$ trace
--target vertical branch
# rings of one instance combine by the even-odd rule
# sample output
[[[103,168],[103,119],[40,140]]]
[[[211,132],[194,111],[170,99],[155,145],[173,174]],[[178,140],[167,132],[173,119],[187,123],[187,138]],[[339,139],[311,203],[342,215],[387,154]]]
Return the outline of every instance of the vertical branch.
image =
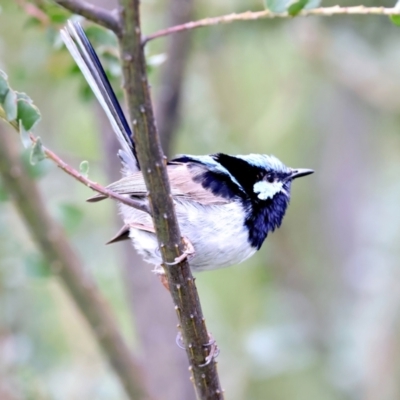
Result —
[[[135,329],[139,338],[144,371],[148,380],[151,384],[149,390],[157,399],[170,400],[180,399],[189,400],[194,400],[195,396],[192,385],[188,379],[188,362],[185,353],[177,347],[173,339],[176,334],[176,316],[170,295],[154,277],[149,264],[145,263],[135,250],[130,241],[126,241],[114,245],[117,249],[122,265],[123,279],[127,294],[127,300],[135,320]],[[109,127],[109,122],[100,106],[96,105],[96,117],[98,129],[101,134],[101,140],[104,150],[104,165],[110,182],[114,181],[119,178],[121,167],[116,155],[120,147],[115,135]],[[116,208],[115,219],[120,229],[121,221]],[[148,322],[151,315],[151,324]]]
[[[10,135],[0,131],[1,136],[0,155],[0,173],[4,184],[14,201],[32,236],[52,270],[57,273],[91,327],[92,332],[98,343],[105,353],[124,387],[130,399],[150,399],[144,384],[142,371],[120,333],[108,305],[89,274],[85,273],[80,261],[68,242],[62,230],[49,215],[36,185],[27,174],[16,153]]]
[[[162,255],[164,262],[173,262],[184,250],[175,213],[163,156],[156,128],[150,96],[143,48],[141,42],[141,29],[139,11],[139,0],[120,0],[121,24],[120,43],[124,80],[124,87],[133,130],[138,151],[138,156],[148,191],[153,214],[154,223]],[[176,308],[198,397],[202,399],[219,399],[223,397],[214,360],[203,367],[200,365],[205,364],[209,348],[204,346],[209,340],[197,292],[188,262],[185,260],[176,265],[165,268],[170,289]]]

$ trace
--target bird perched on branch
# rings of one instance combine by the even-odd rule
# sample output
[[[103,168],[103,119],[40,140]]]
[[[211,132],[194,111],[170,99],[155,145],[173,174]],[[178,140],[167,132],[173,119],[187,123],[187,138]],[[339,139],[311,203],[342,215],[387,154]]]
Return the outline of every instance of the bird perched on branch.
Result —
[[[233,155],[218,153],[210,155],[182,155],[168,161],[167,168],[176,213],[181,231],[189,247],[194,247],[190,259],[190,265],[193,271],[211,270],[240,263],[254,254],[262,245],[268,234],[280,226],[290,200],[292,180],[313,173],[311,169],[295,169],[287,167],[275,157],[261,154]],[[68,25],[61,32],[64,42],[92,89],[106,113],[117,136],[121,147],[118,154],[123,166],[122,171],[124,178],[106,187],[114,192],[148,204],[147,191],[136,153],[134,138],[126,119],[98,58],[82,27],[78,23],[69,21]],[[121,204],[120,209],[125,224],[120,231],[109,243],[130,238],[136,248],[146,261],[156,266],[156,271],[162,272],[162,261],[152,219],[150,213]],[[98,195],[88,200],[93,202],[103,200],[106,196]]]

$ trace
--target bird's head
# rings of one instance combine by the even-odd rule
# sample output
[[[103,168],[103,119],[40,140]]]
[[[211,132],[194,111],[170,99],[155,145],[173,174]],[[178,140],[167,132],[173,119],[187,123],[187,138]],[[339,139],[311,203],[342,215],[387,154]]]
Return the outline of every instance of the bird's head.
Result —
[[[229,172],[230,178],[237,186],[242,194],[242,198],[246,206],[246,210],[245,224],[249,231],[249,240],[251,245],[259,249],[267,236],[268,232],[273,231],[281,225],[285,213],[290,200],[291,188],[291,184],[294,179],[311,174],[314,170],[306,169],[290,168],[283,164],[280,160],[273,156],[257,154],[242,155],[230,156],[222,154],[218,154],[213,156],[216,161],[227,171]]]
[[[258,154],[240,155],[232,156],[219,153],[212,157],[230,174],[231,178],[246,195],[254,202],[269,202],[274,199],[276,195],[283,195],[288,203],[290,199],[290,193],[292,180],[294,179],[311,174],[315,171],[308,169],[290,168],[283,164],[280,160],[273,156]]]
[[[253,154],[243,156],[238,156],[236,157],[241,158],[253,167],[254,172],[253,179],[252,196],[261,201],[271,200],[277,195],[281,194],[285,196],[289,202],[290,198],[291,184],[294,179],[311,174],[315,171],[310,169],[294,168],[290,168],[283,164],[280,160],[273,156]]]

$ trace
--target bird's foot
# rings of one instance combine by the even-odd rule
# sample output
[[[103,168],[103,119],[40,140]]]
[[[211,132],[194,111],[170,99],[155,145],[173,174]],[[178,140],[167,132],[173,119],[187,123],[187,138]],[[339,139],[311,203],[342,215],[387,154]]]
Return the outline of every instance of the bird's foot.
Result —
[[[210,347],[209,353],[206,357],[205,359],[205,363],[198,365],[202,368],[208,365],[219,355],[220,351],[217,345],[215,340],[209,332],[208,334],[210,339],[208,343],[204,344],[203,345],[204,348]],[[185,349],[185,344],[184,344],[182,335],[179,331],[176,338],[176,343],[180,349],[186,350]]]
[[[199,365],[200,368],[204,367],[208,365],[219,355],[220,351],[215,340],[210,333],[208,333],[210,341],[202,346],[206,348],[208,347],[210,348],[209,353],[206,357],[205,359],[205,363]]]
[[[173,266],[178,264],[185,260],[190,258],[194,256],[195,252],[194,246],[192,244],[187,237],[182,237],[182,241],[185,247],[183,252],[180,256],[176,257],[174,261],[172,262],[164,262],[165,264],[169,266]]]

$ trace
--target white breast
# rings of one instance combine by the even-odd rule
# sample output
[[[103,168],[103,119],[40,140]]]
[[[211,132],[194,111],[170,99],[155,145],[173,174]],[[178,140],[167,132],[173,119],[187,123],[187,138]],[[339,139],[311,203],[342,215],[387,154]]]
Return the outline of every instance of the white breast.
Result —
[[[254,254],[256,250],[248,242],[248,232],[244,225],[244,213],[240,203],[236,202],[220,205],[204,206],[198,203],[183,201],[176,201],[175,206],[182,236],[186,237],[192,244],[195,250],[195,254],[190,260],[190,265],[194,271],[199,271],[220,268],[240,263]],[[160,265],[162,261],[155,234],[131,227],[130,233],[134,246],[143,256],[146,261],[156,266]],[[153,226],[151,219],[148,215],[140,211],[122,205],[121,210],[126,224],[133,223],[139,223],[149,226]]]

